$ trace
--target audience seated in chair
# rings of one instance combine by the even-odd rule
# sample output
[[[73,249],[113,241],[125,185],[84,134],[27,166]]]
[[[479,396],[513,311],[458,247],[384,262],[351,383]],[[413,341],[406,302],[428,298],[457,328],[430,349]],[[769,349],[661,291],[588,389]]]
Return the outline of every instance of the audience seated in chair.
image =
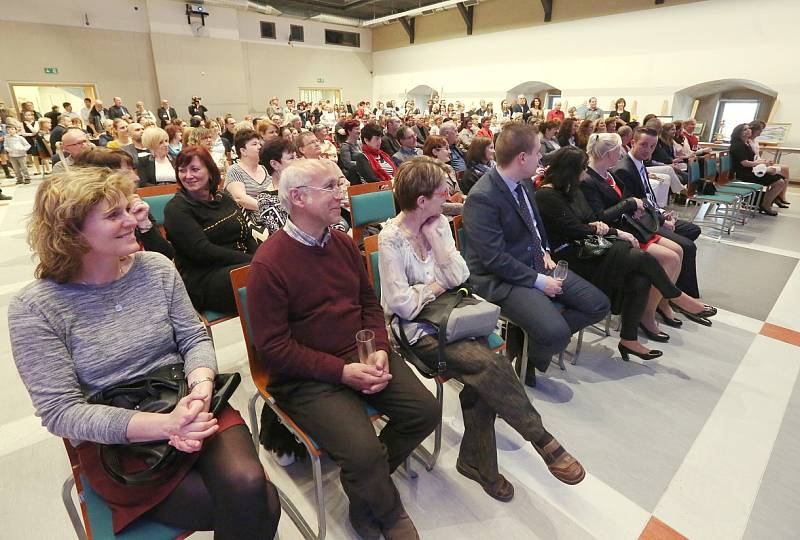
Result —
[[[447,200],[449,167],[433,159],[419,156],[401,165],[395,179],[394,192],[400,213],[385,225],[379,236],[379,261],[381,280],[381,302],[387,316],[398,315],[391,321],[398,336],[401,324],[415,354],[434,371],[438,363],[439,341],[429,325],[413,322],[423,307],[442,293],[467,281],[469,273],[466,263],[456,248],[448,222],[441,214]],[[490,496],[502,501],[512,500],[514,486],[498,471],[494,429],[495,416],[500,416],[536,448],[555,477],[568,484],[576,484],[585,477],[584,469],[547,431],[507,359],[491,351],[484,340],[463,339],[445,346],[447,377],[456,378],[465,384],[460,396],[465,429],[456,468],[462,474],[479,483]]]
[[[255,213],[258,209],[257,197],[262,193],[268,190],[270,183],[270,176],[265,166],[259,163],[263,142],[254,129],[245,128],[238,130],[234,136],[234,149],[239,159],[227,170],[224,187],[239,207],[245,211]]]
[[[377,182],[391,180],[395,173],[396,167],[390,156],[380,149],[382,133],[381,128],[376,124],[366,124],[361,130],[361,152],[355,158],[357,172],[363,183]]]
[[[396,139],[400,144],[400,148],[393,154],[391,154],[393,161],[398,168],[400,164],[409,159],[416,156],[422,155],[422,150],[417,147],[416,135],[412,129],[406,126],[401,126],[396,133]]]
[[[561,283],[549,275],[555,267],[549,242],[534,199],[531,178],[539,164],[539,135],[526,125],[510,124],[500,134],[496,143],[497,167],[486,173],[472,188],[464,206],[463,223],[468,246],[467,261],[470,272],[469,280],[479,295],[500,306],[504,314],[527,333],[530,343],[528,350],[529,359],[542,373],[548,369],[552,357],[566,349],[572,335],[587,326],[603,320],[609,309],[609,300],[601,291],[573,272]],[[534,382],[534,370],[530,368],[528,384]]]
[[[249,263],[255,250],[256,245],[247,222],[233,199],[220,185],[220,172],[210,155],[203,147],[186,147],[176,158],[177,179],[180,189],[165,208],[165,226],[168,239],[175,248],[175,261],[194,305],[200,311],[210,310],[227,314],[236,313],[235,301],[229,278],[230,270]]]
[[[773,216],[779,215],[776,211],[772,210],[772,206],[786,207],[785,198],[786,178],[778,172],[787,172],[772,166],[771,162],[760,158],[757,153],[757,141],[753,146],[754,140],[750,124],[741,124],[736,126],[731,134],[731,144],[730,149],[731,165],[737,179],[741,181],[752,182],[767,186],[767,191],[763,196],[759,210],[761,214]],[[759,165],[767,168],[761,176],[757,176],[754,172],[754,168]]]
[[[166,131],[157,127],[149,127],[142,133],[142,144],[149,150],[150,154],[139,159],[137,171],[140,180],[139,187],[150,186],[168,183],[175,183],[176,177],[173,158],[169,155],[169,137]]]
[[[633,145],[631,149],[611,171],[615,179],[621,184],[626,195],[640,199],[658,210],[662,226],[657,230],[658,234],[678,244],[683,252],[683,256],[680,275],[676,281],[677,287],[693,298],[700,298],[696,269],[696,254],[697,248],[694,242],[702,232],[699,226],[676,218],[672,212],[666,212],[659,206],[644,164],[649,159],[657,143],[657,132],[653,129],[640,127],[636,129],[632,141]],[[707,319],[702,318],[696,322],[708,325],[712,324]]]
[[[621,313],[620,341],[618,347],[623,359],[627,361],[630,353],[648,361],[663,354],[658,350],[650,350],[638,342],[638,329],[642,327],[649,338],[659,341],[668,341],[669,335],[649,330],[641,324],[651,286],[655,287],[665,299],[672,300],[682,308],[698,314],[707,310],[704,306],[678,289],[656,259],[640,248],[639,243],[631,233],[609,226],[589,206],[580,187],[580,177],[586,167],[586,154],[579,149],[568,147],[555,152],[550,164],[544,175],[541,187],[536,191],[536,200],[549,240],[557,247],[552,258],[567,261],[570,269],[598,287],[611,299],[613,313]],[[606,252],[589,257],[580,255],[581,246],[585,241],[597,237],[616,236]],[[590,145],[600,134],[593,134],[589,141]]]
[[[450,216],[461,214],[465,198],[462,192],[456,177],[456,173],[450,163],[451,151],[446,139],[440,136],[430,136],[422,150],[423,155],[434,158],[443,163],[448,171],[448,179],[447,183],[448,191],[448,200],[445,205],[444,214]]]
[[[363,259],[354,242],[342,232],[329,230],[340,218],[339,205],[342,196],[335,173],[320,160],[298,160],[282,171],[278,195],[291,216],[284,227],[262,244],[252,262],[247,287],[254,346],[274,381],[268,389],[278,404],[321,445],[341,468],[341,484],[350,502],[350,522],[362,538],[377,538],[382,532],[386,538],[417,539],[415,527],[406,513],[390,475],[432,431],[440,418],[437,403],[401,358],[390,350],[383,314],[367,275]],[[375,337],[374,364],[359,363],[354,334],[363,329],[371,330]],[[390,419],[378,438],[362,404],[362,399]],[[297,272],[296,268],[314,268],[313,272]]]
[[[79,456],[86,481],[111,509],[114,533],[119,533],[145,514],[150,519],[189,530],[214,530],[218,538],[262,539],[274,537],[280,515],[278,492],[266,479],[246,426],[238,412],[227,405],[215,418],[208,411],[217,367],[213,344],[198,319],[174,265],[160,254],[139,251],[133,232],[138,223],[129,206],[136,180],[132,172],[96,167],[73,167],[70,172],[45,179],[37,192],[28,240],[39,260],[34,281],[15,295],[10,304],[10,333],[13,358],[44,426],[54,435],[70,439]],[[171,413],[152,413],[89,403],[91,395],[171,364],[182,364],[190,392]],[[181,452],[177,469],[159,485],[122,485],[105,472],[99,457],[98,444],[115,445],[166,440]],[[124,471],[131,473],[136,464],[123,462]]]
[[[462,172],[466,170],[466,164],[465,153],[458,146],[458,141],[459,139],[457,127],[455,123],[451,121],[448,121],[441,124],[439,132],[440,136],[445,138],[450,148],[450,164],[456,172]]]
[[[479,179],[495,165],[494,159],[495,155],[494,145],[491,139],[480,137],[476,137],[471,144],[466,156],[467,165],[467,169],[461,178],[458,182],[465,196],[468,195],[469,191]]]

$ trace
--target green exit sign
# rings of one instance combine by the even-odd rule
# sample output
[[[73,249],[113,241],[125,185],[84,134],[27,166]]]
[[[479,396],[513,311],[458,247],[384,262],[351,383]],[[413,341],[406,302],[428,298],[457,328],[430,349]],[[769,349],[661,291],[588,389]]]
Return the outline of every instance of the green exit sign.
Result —
[[[323,78],[318,78],[317,77],[316,82],[321,84],[325,82],[325,79]]]
[[[58,74],[58,68],[52,67],[45,67],[44,69],[44,73],[47,74]]]

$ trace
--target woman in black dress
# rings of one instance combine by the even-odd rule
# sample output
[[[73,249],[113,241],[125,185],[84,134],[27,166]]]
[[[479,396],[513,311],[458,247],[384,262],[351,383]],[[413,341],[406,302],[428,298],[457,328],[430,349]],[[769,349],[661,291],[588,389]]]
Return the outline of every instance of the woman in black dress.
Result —
[[[566,260],[571,269],[605,292],[612,301],[612,311],[621,314],[622,323],[618,348],[625,361],[632,354],[646,360],[661,357],[662,351],[648,349],[638,341],[638,328],[647,303],[650,287],[655,286],[663,296],[687,311],[712,316],[716,311],[681,292],[673,283],[655,258],[639,248],[638,241],[630,233],[608,226],[593,212],[579,188],[580,176],[587,164],[587,156],[581,149],[566,147],[555,152],[543,177],[542,186],[536,191],[536,200],[553,252],[553,260]],[[582,243],[594,236],[614,236],[611,247],[602,254],[588,258],[579,256]]]
[[[249,264],[257,245],[245,218],[233,198],[225,191],[220,189],[220,172],[207,150],[198,146],[184,148],[175,161],[179,190],[165,208],[165,226],[168,238],[175,250],[175,261],[195,308],[201,311],[208,310],[224,313],[236,313],[235,301],[229,275],[231,270]]]
[[[772,209],[772,205],[776,204],[776,200],[783,192],[787,182],[782,175],[766,172],[759,177],[756,173],[756,167],[760,165],[767,167],[769,163],[765,160],[758,159],[750,143],[752,132],[749,124],[739,124],[734,129],[731,135],[730,155],[731,159],[731,166],[736,178],[743,181],[753,182],[769,187],[763,196],[759,210],[762,215],[778,216],[777,212]],[[782,202],[777,204],[783,207]]]

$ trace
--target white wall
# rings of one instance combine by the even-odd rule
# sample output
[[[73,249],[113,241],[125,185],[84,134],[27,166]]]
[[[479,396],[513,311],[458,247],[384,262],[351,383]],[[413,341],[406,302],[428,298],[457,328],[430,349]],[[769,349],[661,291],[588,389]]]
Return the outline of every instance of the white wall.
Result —
[[[786,145],[800,147],[800,71],[795,68],[797,53],[800,49],[800,33],[795,29],[800,16],[800,3],[796,0],[708,0],[704,2],[648,10],[448,40],[373,53],[373,100],[393,97],[420,84],[426,84],[440,90],[444,99],[471,102],[485,97],[499,104],[507,90],[526,80],[539,80],[561,89],[565,100],[577,106],[591,96],[597,96],[601,107],[608,108],[620,95],[636,105],[636,112],[640,117],[649,112],[661,113],[665,103],[669,112],[675,91],[706,81],[731,78],[755,80],[777,91],[778,97],[770,121],[794,123]],[[786,156],[783,161],[800,173],[800,157]],[[455,59],[463,59],[463,67],[457,67]]]

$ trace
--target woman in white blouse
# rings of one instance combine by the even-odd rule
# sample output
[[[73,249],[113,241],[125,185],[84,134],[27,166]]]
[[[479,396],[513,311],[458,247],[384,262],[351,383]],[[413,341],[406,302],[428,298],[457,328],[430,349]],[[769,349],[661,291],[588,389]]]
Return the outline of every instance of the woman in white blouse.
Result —
[[[448,222],[441,214],[448,195],[446,165],[435,159],[421,155],[406,161],[400,166],[394,180],[394,195],[400,214],[386,223],[379,237],[379,264],[381,280],[381,302],[386,314],[399,316],[392,323],[397,333],[400,323],[416,355],[430,367],[436,366],[438,358],[438,343],[433,326],[413,322],[424,306],[447,290],[462,285],[470,275],[467,265],[455,246]],[[513,499],[514,487],[498,470],[494,428],[495,417],[500,416],[534,446],[556,478],[568,484],[576,484],[586,476],[583,468],[543,426],[540,416],[528,399],[523,387],[506,358],[491,351],[483,339],[464,339],[446,345],[447,376],[460,380],[465,385],[460,395],[465,428],[456,468],[463,475],[479,483],[490,496],[504,502]]]

